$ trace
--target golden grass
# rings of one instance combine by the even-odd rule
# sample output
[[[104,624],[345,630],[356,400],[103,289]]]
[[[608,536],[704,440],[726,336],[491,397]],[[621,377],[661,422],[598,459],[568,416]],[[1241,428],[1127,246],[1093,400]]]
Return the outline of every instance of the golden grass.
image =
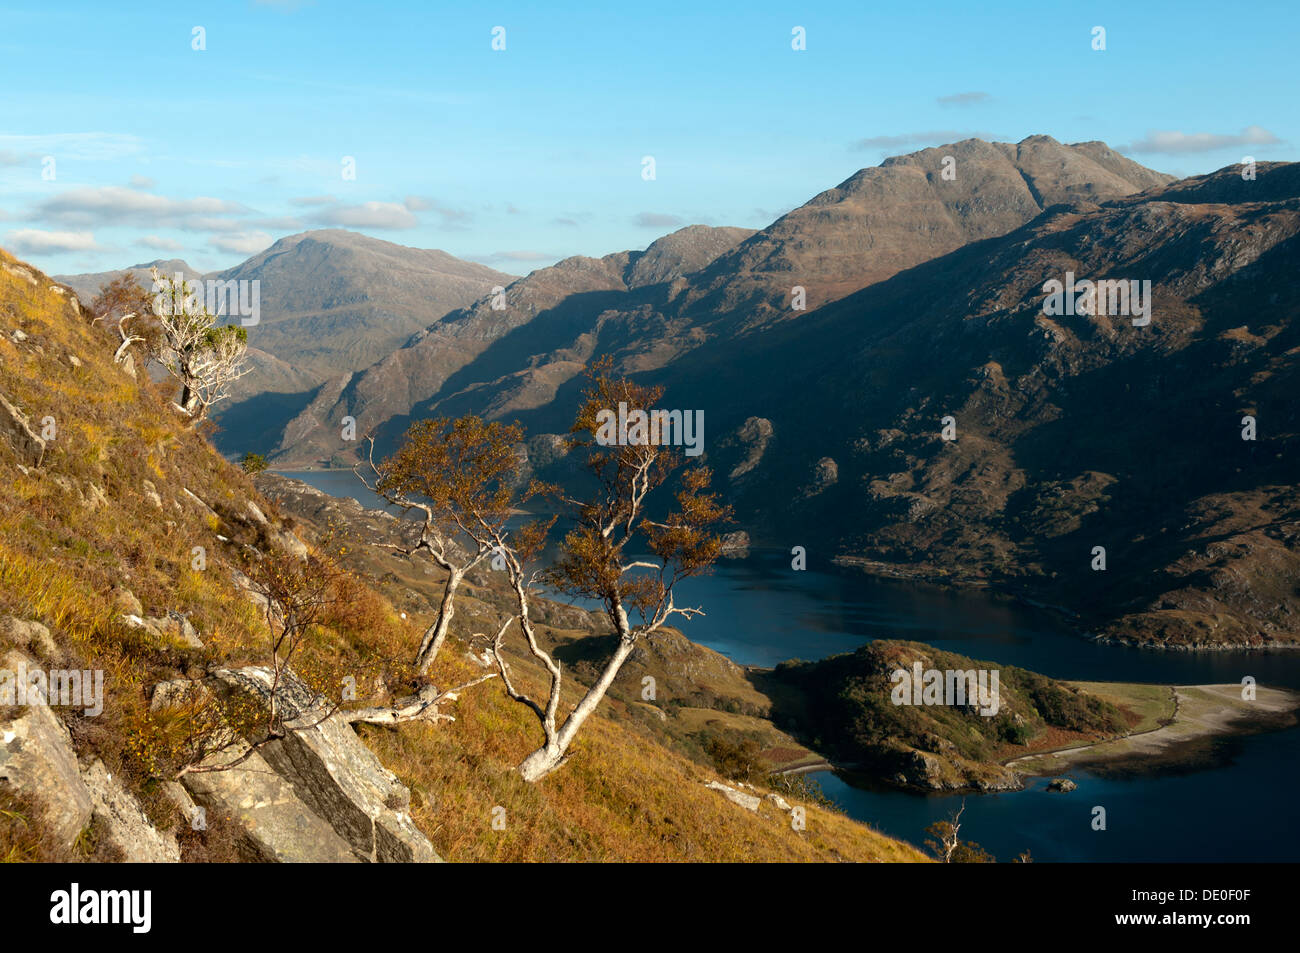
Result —
[[[153,820],[164,827],[177,823],[157,785],[177,768],[176,726],[149,712],[148,691],[159,680],[201,676],[209,666],[266,663],[267,636],[259,614],[230,581],[237,551],[216,538],[258,544],[257,530],[241,519],[244,500],[254,500],[274,518],[277,508],[258,497],[248,477],[177,420],[162,389],[111,364],[115,335],[88,322],[39,275],[36,286],[0,269],[0,391],[34,422],[52,415],[59,426],[41,467],[21,472],[8,445],[0,443],[0,611],[48,625],[66,662],[105,670],[106,708],[98,719],[67,717],[80,754],[97,756],[135,791]],[[467,691],[455,706],[456,723],[362,729],[373,750],[413,789],[413,817],[448,860],[644,860],[649,861],[922,860],[920,853],[841,815],[808,805],[806,830],[798,831],[769,804],[753,815],[702,786],[715,773],[669,747],[675,740],[655,728],[652,716],[611,697],[588,723],[567,765],[537,785],[526,785],[510,770],[541,738],[532,714],[506,698],[496,680]],[[363,703],[376,703],[410,686],[409,657],[428,618],[399,619],[389,600],[352,576],[341,608],[314,631],[295,666],[312,684],[329,689],[346,673],[356,677]],[[204,650],[164,644],[123,623],[119,589],[130,589],[148,614],[185,613],[199,630]],[[48,856],[21,805],[12,804],[0,827],[0,858],[37,859]],[[440,685],[482,673],[463,658],[464,644],[450,640],[433,675]],[[467,636],[498,616],[469,586],[457,613],[458,632]],[[227,857],[218,846],[199,844],[186,851],[192,857]],[[163,501],[161,512],[145,495],[142,483],[153,482]],[[207,569],[192,569],[192,549],[205,549]],[[214,518],[182,492],[193,491],[218,512]],[[493,808],[504,808],[505,829],[493,829]],[[403,586],[431,581],[423,575],[399,579]],[[521,659],[520,674],[527,681],[535,675]],[[572,704],[580,687],[571,682],[566,700]],[[20,345],[10,339],[17,328],[28,336]]]
[[[368,727],[362,732],[371,748],[413,790],[412,815],[446,859],[456,861],[705,861],[709,862],[846,861],[924,861],[922,853],[840,814],[805,803],[806,829],[794,830],[789,817],[766,801],[755,815],[703,786],[718,774],[666,748],[638,727],[616,720],[620,705],[607,701],[584,728],[566,765],[533,786],[525,783],[511,770],[542,738],[533,714],[508,699],[495,679],[467,691],[453,709],[457,722],[440,725],[405,725],[395,729]],[[438,684],[461,683],[479,671],[453,653],[443,654],[434,670]],[[504,818],[504,829],[493,829],[493,818]]]

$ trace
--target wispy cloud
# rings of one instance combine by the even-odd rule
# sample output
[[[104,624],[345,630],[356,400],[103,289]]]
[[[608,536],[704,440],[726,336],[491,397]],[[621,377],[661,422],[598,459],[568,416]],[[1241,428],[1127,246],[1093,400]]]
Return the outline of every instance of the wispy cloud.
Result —
[[[411,211],[431,211],[440,217],[445,228],[466,224],[472,219],[472,214],[466,210],[445,205],[433,199],[420,196],[409,196],[405,199],[404,206]]]
[[[152,235],[147,235],[134,242],[138,246],[160,251],[177,251],[181,250],[185,247],[181,242],[171,239],[164,238]]]
[[[556,261],[560,256],[533,250],[512,250],[510,251],[499,251],[488,255],[478,256],[469,256],[469,260],[485,264],[517,263],[525,264]]]
[[[35,229],[21,229],[7,233],[5,243],[8,247],[22,254],[42,254],[77,251],[100,250],[100,246],[96,242],[91,231],[50,231]]]
[[[676,215],[650,212],[641,212],[632,220],[637,227],[654,228],[671,228],[680,226],[684,224],[684,220]]]
[[[38,203],[31,217],[64,224],[81,226],[134,224],[207,231],[230,226],[230,221],[219,217],[246,213],[250,210],[241,204],[211,197],[200,197],[189,199],[173,199],[123,187],[109,186],[70,189]]]
[[[1263,127],[1252,124],[1236,134],[1184,133],[1180,131],[1149,131],[1144,139],[1118,147],[1121,152],[1175,154],[1191,154],[1209,152],[1222,148],[1281,144],[1282,140]]]
[[[340,227],[390,229],[408,229],[417,227],[420,221],[405,205],[382,202],[367,202],[358,205],[338,206],[325,209],[315,215],[313,219],[317,224]]]
[[[98,132],[31,135],[0,135],[0,152],[13,151],[41,156],[52,155],[59,159],[83,161],[108,161],[139,154],[144,150],[139,138],[129,135]]]
[[[281,231],[296,230],[303,230],[306,226],[302,219],[291,216],[279,216],[252,220],[251,224],[259,228]]]
[[[992,97],[987,92],[979,91],[969,91],[938,97],[936,101],[943,106],[956,106],[960,107],[976,105],[990,101]]]
[[[262,251],[273,243],[273,238],[265,232],[258,231],[224,235],[212,238],[209,243],[211,247],[226,252],[249,255]]]

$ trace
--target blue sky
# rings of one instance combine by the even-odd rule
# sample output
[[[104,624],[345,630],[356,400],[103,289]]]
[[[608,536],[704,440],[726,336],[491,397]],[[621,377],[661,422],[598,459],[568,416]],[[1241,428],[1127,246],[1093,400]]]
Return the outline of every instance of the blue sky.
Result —
[[[294,2],[5,4],[0,4],[0,245],[52,273],[106,270],[156,258],[182,257],[204,271],[233,265],[285,235],[335,225],[407,245],[439,248],[519,275],[569,255],[639,248],[684,223],[758,227],[882,158],[973,135],[1010,141],[1043,132],[1065,142],[1101,139],[1148,166],[1181,175],[1210,171],[1243,158],[1295,161],[1300,143],[1293,44],[1300,35],[1300,5],[1293,3],[876,3],[502,3],[480,4]],[[1106,50],[1092,50],[1093,27],[1106,28]],[[505,27],[505,51],[492,50],[493,27]],[[806,50],[790,48],[795,26],[806,30]],[[655,180],[641,176],[644,156],[655,159]],[[343,179],[344,156],[355,159],[356,179]],[[206,50],[194,50],[194,27],[203,27]]]

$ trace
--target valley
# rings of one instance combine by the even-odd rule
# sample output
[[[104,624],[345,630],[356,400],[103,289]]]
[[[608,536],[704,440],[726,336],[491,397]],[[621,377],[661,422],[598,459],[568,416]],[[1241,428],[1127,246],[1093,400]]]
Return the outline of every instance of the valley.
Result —
[[[721,564],[714,575],[693,581],[687,596],[710,609],[680,627],[691,643],[675,635],[649,656],[633,656],[614,689],[624,703],[655,711],[638,699],[643,677],[654,674],[667,697],[690,696],[662,707],[667,713],[658,726],[698,751],[701,737],[718,736],[733,744],[756,743],[755,753],[773,771],[808,777],[848,815],[917,845],[928,825],[965,802],[973,838],[1008,860],[1028,846],[1038,860],[1120,859],[1150,861],[1285,857],[1287,845],[1262,841],[1241,824],[1210,828],[1189,822],[1206,791],[1214,791],[1226,813],[1245,816],[1260,790],[1247,780],[1262,760],[1284,778],[1300,780],[1291,757],[1300,742],[1300,655],[1287,652],[1162,653],[1105,644],[1086,638],[1058,615],[986,592],[875,580],[816,559],[807,571],[793,571],[782,553],[759,549]],[[815,668],[801,658],[843,666],[855,650],[868,644],[906,653],[906,661],[938,655],[958,667],[1015,665],[1048,675],[1118,708],[1123,722],[1102,733],[1050,727],[1013,745],[996,742],[979,763],[952,756],[953,727],[916,735],[925,751],[900,784],[879,766],[867,767],[862,751],[834,751],[828,733],[848,721],[832,713],[810,713],[802,693],[791,694],[790,673]],[[305,471],[288,475],[332,496],[334,502],[275,478],[267,492],[295,512],[318,515],[322,507],[377,503],[349,471]],[[1124,854],[1114,854],[1111,840],[1098,840],[1083,814],[1075,827],[1068,820],[1081,798],[1101,797],[1123,832]],[[1147,826],[1137,820],[1152,809],[1151,785],[1159,789],[1163,813],[1173,812],[1191,831],[1175,844],[1161,825]],[[812,697],[837,695],[836,675],[808,675]],[[1061,795],[1047,790],[1049,779],[1062,775],[1075,780],[1079,790]],[[1258,680],[1258,703],[1240,700],[1243,675]],[[1168,680],[1177,680],[1177,693],[1195,700],[1177,712]],[[894,715],[886,704],[871,721],[874,728]],[[571,665],[589,653],[565,653]],[[891,685],[882,680],[880,694],[887,701]],[[963,656],[998,660],[970,664]],[[600,629],[584,621],[580,630]]]
[[[26,499],[67,492],[104,511],[103,564],[123,559],[107,527],[117,507],[198,505],[193,533],[213,534],[237,582],[273,553],[338,550],[367,620],[344,614],[318,625],[321,656],[305,669],[302,699],[345,665],[365,672],[381,723],[428,707],[434,687],[393,660],[397,641],[438,614],[445,572],[402,556],[412,526],[376,505],[351,470],[369,454],[388,459],[418,421],[454,417],[490,429],[517,420],[502,494],[536,484],[550,497],[580,498],[598,486],[565,436],[593,365],[655,398],[653,408],[589,407],[596,449],[665,445],[715,475],[727,545],[646,514],[644,528],[715,568],[680,579],[681,618],[632,649],[610,631],[605,600],[547,589],[535,605],[536,645],[499,649],[516,595],[487,562],[467,571],[439,674],[466,721],[444,735],[359,725],[355,734],[410,795],[409,850],[466,859],[726,859],[736,843],[681,832],[669,792],[685,788],[700,819],[736,809],[763,858],[917,859],[928,827],[969,794],[973,835],[1007,861],[1029,846],[1041,860],[1111,858],[1089,826],[1063,827],[1075,805],[1099,789],[1125,825],[1158,788],[1179,805],[1249,787],[1238,760],[1283,759],[1295,744],[1300,660],[1300,506],[1296,478],[1294,263],[1300,240],[1300,166],[1277,162],[1179,179],[1143,167],[1098,142],[1066,144],[1038,134],[1013,144],[970,139],[885,160],[757,229],[690,224],[635,250],[563,259],[519,278],[433,249],[413,249],[336,228],[299,233],[211,277],[175,259],[157,267],[255,293],[260,319],[247,325],[247,368],[209,422],[189,432],[155,418],[166,386],[154,365],[86,368],[108,325],[68,333],[58,320],[85,320],[101,284],[148,267],[50,280],[13,259],[12,298],[11,449],[30,456],[32,407],[58,406],[80,426],[78,443],[19,467]],[[233,641],[194,657],[120,639],[97,590],[63,622],[33,592],[9,602],[134,670],[125,715],[140,738],[161,731],[148,698],[180,677],[228,686],[227,664],[255,682],[256,622],[217,607],[225,598],[192,581],[180,590],[211,627],[237,617]],[[574,695],[609,688],[580,756],[595,759],[541,796],[491,780],[517,753],[488,727],[527,737],[527,714],[509,707],[560,673]],[[106,399],[140,404],[131,421],[86,426],[63,394],[29,375],[65,350],[71,367]],[[1243,830],[1231,825],[1177,842],[1126,827],[1124,860],[1185,860],[1234,855]],[[589,789],[607,775],[626,782],[633,824],[587,818]],[[528,836],[492,840],[473,820],[485,797],[528,816]],[[133,754],[116,769],[136,781],[165,840],[177,819]],[[129,624],[169,639],[166,571],[152,572],[153,616]],[[819,810],[820,839],[783,840],[781,812]],[[139,443],[133,429],[155,441],[142,470],[120,471],[106,447]],[[257,842],[257,820],[234,813],[244,856],[279,856],[288,848]],[[186,781],[187,796],[235,806],[238,792]],[[1030,837],[1001,802],[1023,805],[1054,838]],[[169,441],[185,447],[187,482],[183,487],[163,463]],[[575,543],[564,521],[538,550],[554,560]],[[231,845],[178,841],[178,849],[213,857]],[[633,761],[658,779],[636,800]],[[146,523],[131,553],[164,530]],[[512,510],[510,532],[522,532],[530,513]],[[627,665],[602,675],[604,660],[622,653]]]

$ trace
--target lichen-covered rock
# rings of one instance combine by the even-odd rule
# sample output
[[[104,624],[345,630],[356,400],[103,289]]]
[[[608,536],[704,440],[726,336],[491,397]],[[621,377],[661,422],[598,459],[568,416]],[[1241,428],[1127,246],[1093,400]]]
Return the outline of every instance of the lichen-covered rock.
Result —
[[[717,791],[729,800],[741,807],[752,812],[757,812],[762,800],[759,797],[745,793],[727,785],[711,780],[704,785],[708,788]]]
[[[145,479],[141,484],[141,488],[142,492],[152,505],[159,509],[163,508],[162,499],[156,488],[155,484]]]
[[[38,622],[7,616],[0,619],[0,646],[5,644],[20,650],[27,650],[44,659],[56,658],[59,654],[57,646],[47,627]]]
[[[117,587],[110,594],[114,606],[124,614],[139,616],[143,616],[143,608],[140,601],[131,590],[124,587]]]
[[[97,758],[91,763],[82,776],[92,799],[94,820],[98,822],[100,834],[124,862],[141,863],[174,863],[180,861],[180,851],[174,836],[163,834],[155,828],[134,798]]]
[[[91,796],[81,776],[69,732],[60,718],[45,704],[30,704],[13,710],[18,714],[0,722],[0,784],[13,788],[26,800],[39,806],[41,825],[64,847],[71,849],[90,822],[93,808]],[[16,673],[21,666],[36,667],[35,661],[18,651],[10,651],[0,659],[0,667]]]
[[[748,557],[751,541],[748,532],[741,530],[723,534],[721,538],[721,555],[725,558],[734,558],[743,559]]]
[[[167,616],[145,618],[132,614],[124,614],[121,618],[124,623],[131,628],[144,629],[160,641],[175,643],[191,649],[203,649],[204,645],[193,626],[187,618],[170,610]]]
[[[231,816],[243,829],[244,834],[239,850],[248,860],[264,862],[305,863],[357,862],[358,858],[348,843],[300,797],[294,787],[256,752],[248,752],[246,745],[236,745],[205,759],[204,766],[224,769],[190,773],[183,776],[181,783],[197,804],[210,812]]]
[[[437,862],[441,860],[426,837],[418,829],[409,815],[410,791],[384,767],[347,722],[329,714],[323,700],[291,672],[282,672],[278,700],[286,716],[286,727],[292,729],[258,750],[279,775],[289,780],[305,802],[347,840],[362,858],[376,862]],[[267,702],[274,676],[268,668],[252,667],[215,672],[217,679],[230,689],[245,692]]]
[[[789,812],[793,809],[789,802],[778,794],[774,793],[768,793],[763,798],[779,810],[785,812]]]

